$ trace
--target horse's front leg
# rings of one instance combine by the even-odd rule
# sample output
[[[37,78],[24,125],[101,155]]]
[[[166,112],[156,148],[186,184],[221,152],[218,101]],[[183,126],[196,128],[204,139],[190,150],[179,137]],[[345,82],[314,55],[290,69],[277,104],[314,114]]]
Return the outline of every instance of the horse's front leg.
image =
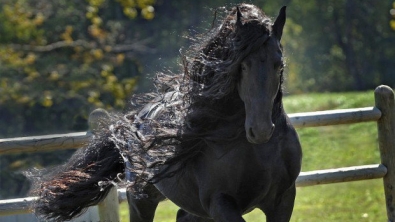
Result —
[[[144,188],[144,192],[149,196],[146,198],[135,198],[132,193],[128,188],[126,192],[129,206],[130,220],[132,222],[151,222],[153,221],[156,209],[160,201],[164,200],[165,198],[153,185],[149,184]]]
[[[198,217],[191,214],[182,209],[179,209],[177,213],[177,218],[176,222],[214,222],[213,220],[205,218]]]
[[[242,214],[241,211],[238,207],[236,201],[230,196],[226,194],[222,193],[218,193],[211,196],[211,199],[209,205],[209,212],[211,217],[217,222],[244,222],[246,221],[242,218]]]
[[[261,210],[265,212],[266,216],[267,222],[289,222],[291,218],[293,210],[295,197],[296,195],[296,189],[294,184],[293,186],[286,190],[277,202],[277,204],[273,205],[270,207],[262,207]]]

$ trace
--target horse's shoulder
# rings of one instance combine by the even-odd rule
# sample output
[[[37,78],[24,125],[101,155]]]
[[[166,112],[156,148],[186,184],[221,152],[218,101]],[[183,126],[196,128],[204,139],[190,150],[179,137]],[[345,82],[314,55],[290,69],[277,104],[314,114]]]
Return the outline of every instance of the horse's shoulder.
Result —
[[[280,144],[282,152],[282,156],[285,161],[288,172],[288,173],[292,178],[296,179],[300,171],[301,166],[302,152],[301,143],[300,145],[299,137],[295,129],[288,118],[286,118],[286,123],[285,125],[286,129],[281,141],[280,140]]]

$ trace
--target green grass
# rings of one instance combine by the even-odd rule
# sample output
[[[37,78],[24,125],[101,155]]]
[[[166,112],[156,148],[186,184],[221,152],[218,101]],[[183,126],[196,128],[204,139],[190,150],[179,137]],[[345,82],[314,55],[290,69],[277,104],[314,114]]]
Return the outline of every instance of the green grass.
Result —
[[[382,181],[378,179],[355,182],[324,185],[310,187],[298,188],[294,211],[291,221],[295,222],[336,221],[386,221],[386,215]],[[380,159],[377,144],[377,131],[375,122],[346,125],[297,129],[304,153],[302,171],[306,171],[369,164],[379,163]],[[359,93],[337,93],[298,95],[284,97],[285,110],[289,113],[351,108],[374,106],[374,96],[373,91]],[[178,208],[168,200],[159,205],[155,218],[155,222],[173,222]],[[264,215],[259,210],[255,210],[243,217],[249,222],[264,221]],[[122,221],[128,221],[127,203],[122,203],[121,208]]]

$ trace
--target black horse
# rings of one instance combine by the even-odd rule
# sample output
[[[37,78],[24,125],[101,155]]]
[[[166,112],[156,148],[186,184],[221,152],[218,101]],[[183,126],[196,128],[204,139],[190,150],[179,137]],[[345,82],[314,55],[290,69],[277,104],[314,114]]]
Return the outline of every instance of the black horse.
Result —
[[[88,206],[101,202],[115,182],[126,181],[131,221],[136,222],[152,221],[158,203],[166,198],[180,206],[176,221],[244,221],[242,215],[256,208],[261,209],[266,215],[268,222],[289,221],[293,210],[295,195],[295,182],[301,167],[301,149],[297,134],[284,111],[282,103],[283,61],[282,47],[280,42],[286,18],[284,6],[273,24],[256,5],[241,4],[230,10],[218,27],[204,37],[204,41],[193,46],[183,61],[184,72],[179,75],[169,75],[159,74],[157,79],[158,92],[135,98],[142,108],[135,108],[126,115],[111,117],[112,124],[95,137],[88,146],[75,153],[70,161],[49,175],[41,176],[36,191],[40,198],[34,205],[37,214],[47,219],[64,220],[70,219],[79,214]]]

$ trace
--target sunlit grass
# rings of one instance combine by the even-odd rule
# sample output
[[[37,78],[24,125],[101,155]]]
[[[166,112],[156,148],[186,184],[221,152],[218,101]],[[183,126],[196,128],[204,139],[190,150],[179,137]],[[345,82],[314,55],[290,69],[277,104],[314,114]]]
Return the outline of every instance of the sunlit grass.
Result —
[[[297,222],[334,221],[350,222],[355,221],[386,221],[385,203],[382,183],[380,179],[355,182],[335,184],[298,188],[294,211],[291,221]],[[304,153],[302,171],[380,163],[380,158],[377,143],[377,131],[375,122],[368,122],[348,125],[297,129],[301,141]],[[300,95],[288,96],[284,98],[285,109],[289,113],[336,109],[365,107],[374,105],[374,98],[373,91],[361,93],[340,93]],[[160,204],[155,217],[155,222],[174,222],[178,208],[168,200]],[[243,217],[249,222],[265,221],[263,213],[258,210],[253,211]],[[127,204],[123,203],[121,209],[121,216],[127,214]],[[122,221],[128,221],[128,216],[122,217]]]

